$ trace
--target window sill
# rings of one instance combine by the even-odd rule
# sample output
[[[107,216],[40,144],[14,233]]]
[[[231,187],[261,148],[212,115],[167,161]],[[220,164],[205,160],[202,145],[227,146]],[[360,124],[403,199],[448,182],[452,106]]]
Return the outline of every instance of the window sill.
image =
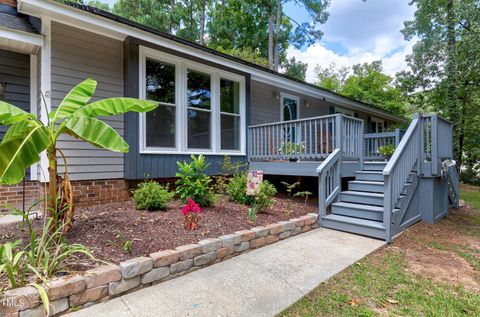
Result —
[[[197,155],[202,154],[205,156],[222,156],[226,155],[233,156],[246,156],[246,152],[236,151],[224,151],[214,152],[210,150],[191,150],[183,151],[173,150],[163,149],[165,150],[159,149],[152,149],[146,148],[139,151],[140,154],[147,154],[153,155],[157,154],[166,155]]]

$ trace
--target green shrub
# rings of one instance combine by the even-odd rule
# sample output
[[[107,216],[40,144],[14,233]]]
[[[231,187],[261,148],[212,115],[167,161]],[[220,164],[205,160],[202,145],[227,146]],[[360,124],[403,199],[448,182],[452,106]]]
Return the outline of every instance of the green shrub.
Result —
[[[461,182],[465,184],[469,184],[473,185],[480,186],[480,173],[474,169],[472,168],[468,168],[467,170],[461,171],[459,177]]]
[[[254,203],[255,197],[246,195],[246,190],[247,178],[245,174],[236,174],[230,181],[227,187],[227,192],[231,200],[238,203],[247,205],[251,205]],[[276,195],[277,191],[274,185],[269,182],[265,180],[260,186],[260,190],[257,198],[256,209],[259,213],[263,212],[268,208],[272,207],[274,203],[274,196]]]
[[[168,186],[162,186],[158,183],[154,181],[146,181],[139,184],[138,189],[134,190],[133,199],[136,209],[141,210],[147,210],[151,211],[158,210],[162,210],[166,209],[168,204],[173,198],[175,194],[174,192],[170,192]]]
[[[210,185],[212,179],[204,173],[210,164],[206,163],[203,155],[198,156],[198,158],[193,155],[191,155],[192,161],[189,163],[185,162],[176,162],[180,171],[175,174],[178,179],[176,182],[176,192],[183,203],[187,202],[188,198],[192,199],[201,206],[212,206],[217,198]]]
[[[379,154],[380,154],[385,157],[389,158],[390,157],[394,154],[396,147],[395,149],[395,145],[391,144],[386,144],[388,145],[380,146],[378,149]]]

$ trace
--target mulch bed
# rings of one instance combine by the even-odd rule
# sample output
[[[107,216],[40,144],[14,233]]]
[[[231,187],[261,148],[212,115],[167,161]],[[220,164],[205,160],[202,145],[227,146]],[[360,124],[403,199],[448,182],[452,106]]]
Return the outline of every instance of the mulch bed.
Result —
[[[78,209],[73,229],[68,233],[67,238],[70,243],[80,243],[90,248],[98,259],[110,262],[117,263],[135,257],[148,255],[154,252],[196,242],[203,239],[217,237],[255,226],[247,221],[247,212],[248,206],[238,204],[223,198],[212,207],[204,208],[199,223],[199,228],[194,231],[188,231],[184,229],[184,218],[180,211],[181,204],[178,200],[171,203],[167,210],[151,212],[136,210],[131,202],[114,203]],[[300,199],[289,200],[286,196],[277,196],[274,207],[257,216],[257,226],[269,224],[298,217],[317,210],[316,201],[310,199],[307,205]],[[26,229],[19,230],[19,224],[0,226],[0,242],[11,241],[21,238],[28,242]],[[132,243],[130,252],[124,252],[123,247],[128,240]],[[40,230],[43,221],[35,221],[34,226]],[[88,267],[92,265],[88,260],[84,265]]]

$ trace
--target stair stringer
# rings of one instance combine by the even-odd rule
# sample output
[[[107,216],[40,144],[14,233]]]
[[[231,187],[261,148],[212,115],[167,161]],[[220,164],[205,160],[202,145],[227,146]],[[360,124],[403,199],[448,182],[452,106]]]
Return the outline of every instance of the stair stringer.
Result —
[[[405,186],[404,196],[397,202],[396,207],[393,211],[391,229],[392,236],[394,236],[416,223],[422,220],[419,200],[420,177],[416,172],[411,177],[409,186]]]

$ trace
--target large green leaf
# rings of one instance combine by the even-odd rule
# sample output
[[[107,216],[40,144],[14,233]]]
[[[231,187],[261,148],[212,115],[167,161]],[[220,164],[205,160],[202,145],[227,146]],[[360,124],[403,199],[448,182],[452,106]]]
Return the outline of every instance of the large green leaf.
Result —
[[[75,116],[69,119],[65,126],[68,134],[69,134],[75,137],[86,141],[97,147],[106,149],[117,152],[128,152],[128,145],[118,133],[109,125],[95,118],[82,116],[78,117]]]
[[[131,98],[110,98],[90,103],[87,105],[76,111],[73,115],[76,116],[86,116],[90,117],[107,116],[112,116],[122,114],[130,111],[139,112],[146,112],[150,111],[154,109],[158,106],[158,102],[142,100]]]
[[[18,138],[23,138],[27,136],[34,126],[36,126],[36,122],[34,122],[30,120],[24,120],[18,122],[11,125],[4,136],[1,143],[5,143]]]
[[[76,86],[66,95],[62,102],[59,106],[56,111],[51,113],[51,117],[53,122],[60,120],[70,115],[76,111],[80,108],[86,105],[87,103],[93,95],[97,86],[97,82],[93,79],[89,78]]]
[[[49,146],[51,142],[48,129],[41,125],[31,125],[27,134],[22,138],[14,138],[9,141],[0,143],[0,183],[13,184],[20,182],[23,178],[25,173],[25,169],[29,167],[40,160],[40,153],[44,151]]]
[[[13,105],[3,101],[0,101],[0,125],[8,126],[20,121],[24,120],[28,118],[34,118],[34,116],[19,108]]]

